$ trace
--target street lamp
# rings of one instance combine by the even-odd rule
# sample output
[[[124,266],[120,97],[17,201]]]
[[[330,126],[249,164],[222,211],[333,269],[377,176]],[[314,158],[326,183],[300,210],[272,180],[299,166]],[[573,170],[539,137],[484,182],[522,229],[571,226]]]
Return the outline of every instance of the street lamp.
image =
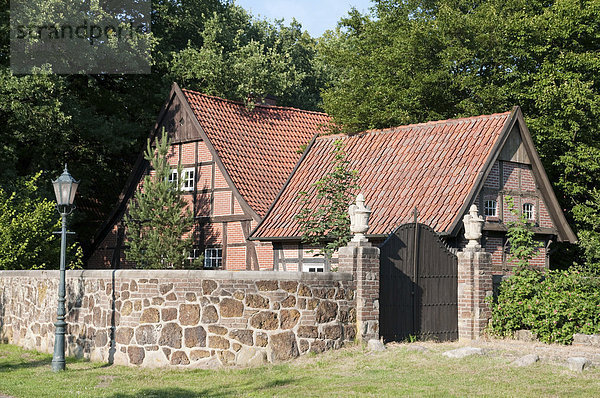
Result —
[[[79,184],[69,173],[65,163],[65,168],[61,176],[52,182],[54,189],[57,202],[57,209],[62,217],[61,244],[60,263],[60,277],[58,293],[58,303],[54,350],[52,365],[52,371],[58,371],[65,370],[65,329],[66,325],[65,318],[66,313],[65,306],[65,268],[66,246],[66,223],[67,217],[74,209],[73,201]]]

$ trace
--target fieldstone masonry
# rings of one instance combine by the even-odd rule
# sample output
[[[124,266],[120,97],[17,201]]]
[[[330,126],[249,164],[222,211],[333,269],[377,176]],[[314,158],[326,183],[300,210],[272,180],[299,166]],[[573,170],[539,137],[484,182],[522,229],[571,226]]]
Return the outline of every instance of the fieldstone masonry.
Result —
[[[67,271],[67,354],[117,364],[151,367],[173,366],[180,367],[213,367],[225,365],[250,365],[287,360],[309,352],[321,352],[355,340],[357,315],[354,283],[351,273],[300,273],[245,271],[241,272],[205,271],[90,270],[86,271]],[[58,271],[0,271],[0,340],[28,348],[48,352],[53,351],[57,296]],[[360,305],[361,322],[370,310]],[[376,328],[369,323],[368,330],[376,332]],[[361,292],[367,291],[366,286],[361,285]]]

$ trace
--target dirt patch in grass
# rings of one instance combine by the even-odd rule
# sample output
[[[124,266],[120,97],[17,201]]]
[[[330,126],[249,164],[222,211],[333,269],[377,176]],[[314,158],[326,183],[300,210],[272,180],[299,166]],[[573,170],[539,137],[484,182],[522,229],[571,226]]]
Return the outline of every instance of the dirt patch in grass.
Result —
[[[112,383],[117,377],[118,376],[108,375],[101,375],[97,378],[101,381],[94,387],[97,388],[105,388],[109,387]]]

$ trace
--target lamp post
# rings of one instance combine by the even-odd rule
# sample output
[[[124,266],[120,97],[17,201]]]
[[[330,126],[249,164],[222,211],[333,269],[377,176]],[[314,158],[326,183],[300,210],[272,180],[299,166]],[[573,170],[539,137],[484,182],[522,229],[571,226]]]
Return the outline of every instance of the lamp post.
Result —
[[[65,329],[66,325],[65,318],[66,313],[65,306],[65,268],[66,246],[66,223],[67,217],[74,209],[73,201],[79,184],[69,173],[65,163],[65,168],[61,176],[52,182],[57,202],[57,209],[62,218],[61,242],[60,265],[60,276],[58,294],[58,298],[57,319],[56,323],[54,351],[52,363],[52,371],[58,371],[65,370]]]

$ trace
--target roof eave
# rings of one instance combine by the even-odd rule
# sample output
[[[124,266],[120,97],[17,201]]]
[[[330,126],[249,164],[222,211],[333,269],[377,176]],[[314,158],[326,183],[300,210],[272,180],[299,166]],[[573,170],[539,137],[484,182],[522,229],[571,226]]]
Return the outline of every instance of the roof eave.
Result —
[[[319,134],[315,133],[312,138],[304,152],[300,158],[297,162],[289,176],[277,195],[269,207],[264,217],[250,233],[247,240],[266,241],[270,240],[269,238],[255,237],[254,235],[256,231],[258,231],[268,217],[285,190],[288,186],[290,182],[305,158],[312,148]]]
[[[198,130],[202,139],[206,144],[213,157],[214,160],[221,170],[226,181],[232,189],[234,195],[240,204],[241,207],[257,221],[261,221],[261,217],[258,214],[248,203],[241,193],[240,193],[238,188],[233,181],[227,169],[223,163],[214,146],[206,133],[202,127],[187,98],[179,86],[175,82],[173,87],[182,100],[182,103],[185,109],[193,115],[192,122]]]
[[[520,111],[519,106],[514,106],[502,129],[502,130],[487,159],[479,173],[477,178],[471,190],[452,223],[445,231],[441,231],[439,234],[443,236],[448,236],[455,237],[460,230],[463,215],[466,214],[468,209],[478,193],[481,189],[490,172],[492,167],[505,143],[508,138],[513,127],[517,120],[517,115]]]

